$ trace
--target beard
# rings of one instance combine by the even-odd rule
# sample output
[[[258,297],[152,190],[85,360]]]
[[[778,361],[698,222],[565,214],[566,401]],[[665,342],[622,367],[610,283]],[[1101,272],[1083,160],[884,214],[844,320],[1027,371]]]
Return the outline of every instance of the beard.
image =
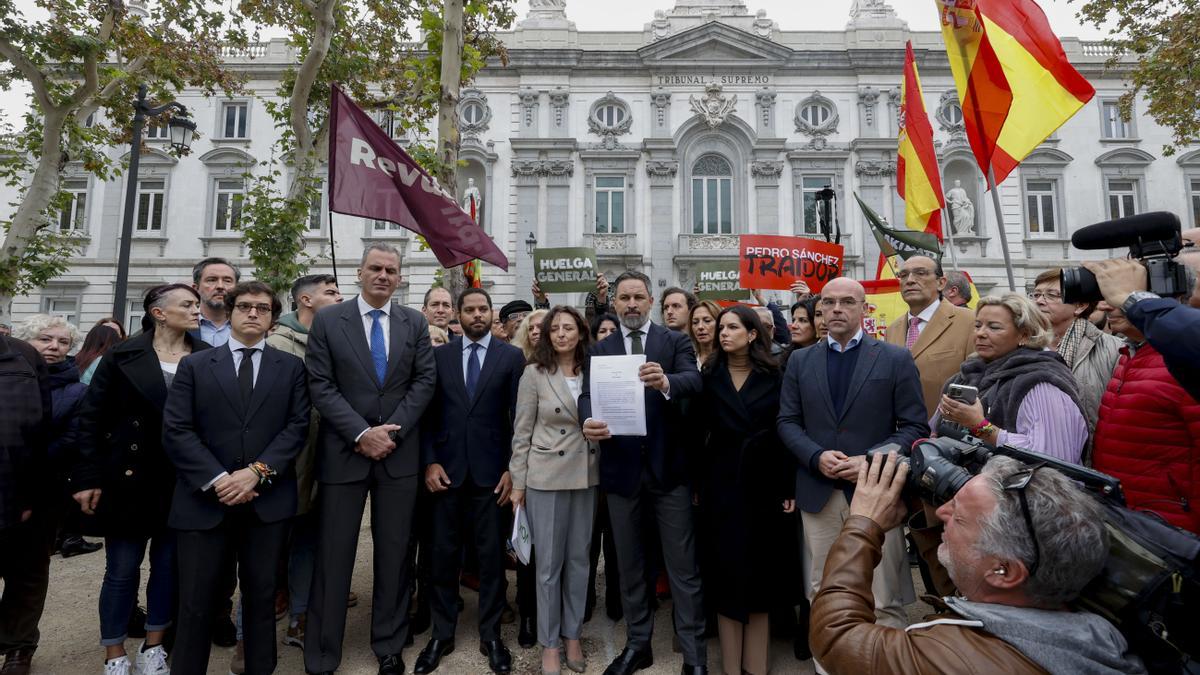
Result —
[[[640,313],[632,313],[622,314],[620,318],[622,325],[631,330],[639,329],[645,322],[645,317]]]
[[[472,341],[477,341],[481,339],[491,331],[492,327],[490,323],[485,324],[482,328],[476,329],[473,324],[459,322],[465,337]]]
[[[221,310],[225,309],[224,294],[218,299],[214,296],[210,296],[205,299],[204,303],[209,309],[216,310]]]
[[[966,569],[967,565],[952,556],[946,544],[941,542],[937,549],[937,560],[946,570],[949,577],[957,588],[962,588],[962,584],[966,581]]]

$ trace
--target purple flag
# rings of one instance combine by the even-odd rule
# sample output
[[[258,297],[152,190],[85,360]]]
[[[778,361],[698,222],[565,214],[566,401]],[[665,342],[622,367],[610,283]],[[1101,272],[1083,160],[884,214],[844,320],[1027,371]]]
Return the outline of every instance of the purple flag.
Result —
[[[422,235],[443,267],[449,268],[479,258],[508,271],[508,259],[495,243],[436,181],[429,175],[338,87],[333,85],[330,113],[331,134],[329,161],[329,208],[331,212],[394,222],[409,230]]]

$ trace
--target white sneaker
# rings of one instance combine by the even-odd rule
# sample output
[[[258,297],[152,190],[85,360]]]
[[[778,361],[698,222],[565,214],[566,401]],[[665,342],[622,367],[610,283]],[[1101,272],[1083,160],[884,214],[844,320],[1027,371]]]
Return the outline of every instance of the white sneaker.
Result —
[[[105,661],[105,675],[133,675],[132,667],[127,656],[121,656],[114,659]]]
[[[170,675],[170,669],[167,663],[167,653],[161,644],[144,651],[139,647],[137,654],[137,670],[140,675]]]

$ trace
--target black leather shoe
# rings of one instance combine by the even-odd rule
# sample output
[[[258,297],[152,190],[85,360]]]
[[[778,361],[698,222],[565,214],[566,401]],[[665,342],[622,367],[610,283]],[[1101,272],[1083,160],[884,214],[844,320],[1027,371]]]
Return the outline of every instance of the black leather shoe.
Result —
[[[511,654],[500,639],[495,641],[480,642],[480,653],[487,656],[489,667],[492,672],[499,674],[510,673],[512,668],[512,659]]]
[[[631,675],[637,671],[651,667],[653,663],[653,655],[649,648],[640,652],[627,648],[608,666],[603,675]]]
[[[101,549],[104,544],[97,542],[95,543],[87,541],[78,535],[72,535],[64,538],[60,548],[62,558],[68,558],[79,555],[95,552]]]
[[[518,635],[518,644],[523,648],[527,649],[533,647],[536,643],[536,623],[534,618],[530,617],[521,617]]]
[[[681,670],[681,675],[708,675],[708,670],[706,665],[702,665],[696,666],[684,664]]]
[[[399,654],[383,656],[379,660],[379,666],[378,675],[403,675],[405,671],[405,665]]]
[[[430,673],[437,669],[442,658],[454,651],[455,645],[453,639],[445,640],[431,639],[427,645],[420,653],[415,663],[413,672],[419,675]]]

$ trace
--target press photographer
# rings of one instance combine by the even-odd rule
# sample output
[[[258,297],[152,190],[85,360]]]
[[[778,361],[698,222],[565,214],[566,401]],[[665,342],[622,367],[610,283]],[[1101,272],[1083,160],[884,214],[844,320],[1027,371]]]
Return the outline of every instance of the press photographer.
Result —
[[[1110,548],[1099,502],[1058,471],[1042,466],[1028,467],[1009,457],[995,456],[936,512],[947,528],[938,555],[962,595],[946,599],[940,615],[904,630],[876,625],[870,590],[874,567],[879,563],[885,533],[902,524],[906,510],[900,499],[909,468],[893,454],[877,454],[861,466],[849,516],[826,561],[823,586],[813,601],[810,640],[814,655],[830,673],[993,672],[1017,673],[1146,672],[1140,661],[1128,653],[1126,641],[1117,628],[1095,614],[1068,610],[1067,605],[1102,570]]]

